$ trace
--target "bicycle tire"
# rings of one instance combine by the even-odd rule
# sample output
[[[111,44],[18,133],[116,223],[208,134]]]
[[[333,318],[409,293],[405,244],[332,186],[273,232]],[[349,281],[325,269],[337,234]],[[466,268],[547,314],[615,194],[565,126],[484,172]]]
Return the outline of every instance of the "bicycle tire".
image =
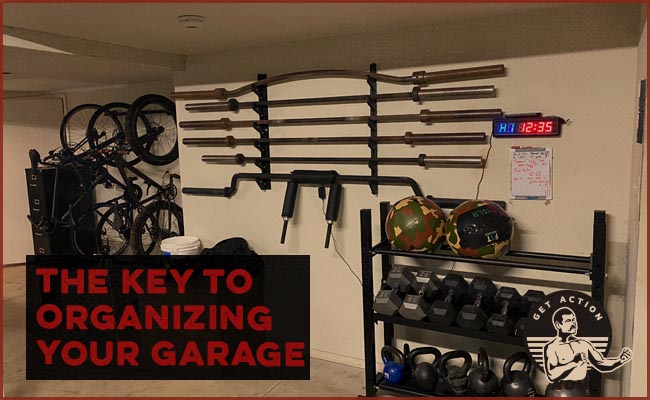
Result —
[[[105,105],[92,116],[89,122],[89,128],[87,132],[87,136],[89,147],[93,150],[97,150],[101,148],[114,149],[125,149],[126,145],[126,137],[124,128],[126,115],[130,107],[129,103],[117,102],[113,102]],[[141,160],[134,152],[128,151],[123,157],[126,162],[131,165],[135,165]],[[115,166],[115,164],[111,159],[100,154],[97,155],[102,161],[111,166]],[[109,139],[114,143],[106,148],[106,143]]]
[[[82,154],[88,152],[90,148],[88,141],[88,132],[90,120],[95,113],[103,107],[96,104],[81,104],[71,109],[64,117],[60,126],[60,141],[63,148],[68,151],[74,154]]]
[[[81,214],[76,223],[72,238],[75,251],[83,255],[91,255],[84,251],[83,240],[90,236],[94,238],[95,246],[92,254],[111,255],[120,255],[128,248],[130,239],[131,223],[130,210],[126,203],[116,204],[110,204],[97,206]],[[119,220],[122,225],[118,227],[114,216],[116,208],[120,218]]]
[[[149,94],[136,99],[131,106],[126,116],[126,138],[132,149],[143,161],[153,165],[166,165],[178,159],[178,132],[177,128],[175,104],[163,95]]]
[[[164,239],[174,236],[180,236],[184,235],[182,208],[176,204],[160,200],[152,203],[144,207],[135,218],[131,230],[131,248],[134,255],[144,255],[161,254],[160,249],[160,244]],[[168,206],[171,210],[172,218],[171,228],[164,226],[159,226],[167,220]],[[174,217],[176,221],[174,225]]]

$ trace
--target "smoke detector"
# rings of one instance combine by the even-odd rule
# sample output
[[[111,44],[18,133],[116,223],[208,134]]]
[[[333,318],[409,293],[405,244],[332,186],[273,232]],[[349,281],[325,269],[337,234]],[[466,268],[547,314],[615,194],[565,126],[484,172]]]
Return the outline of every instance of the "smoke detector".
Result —
[[[185,28],[190,30],[194,30],[198,29],[202,26],[204,21],[204,17],[199,15],[182,15],[177,17],[178,23]]]

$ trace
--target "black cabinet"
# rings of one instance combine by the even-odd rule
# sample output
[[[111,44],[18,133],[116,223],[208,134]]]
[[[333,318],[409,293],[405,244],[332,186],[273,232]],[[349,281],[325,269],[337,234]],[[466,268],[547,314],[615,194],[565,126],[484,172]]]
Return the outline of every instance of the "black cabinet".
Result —
[[[40,168],[34,169],[29,168],[25,169],[30,215],[32,221],[37,223],[45,219],[49,222],[43,225],[48,229],[40,229],[32,224],[34,255],[61,255],[76,254],[71,241],[71,230],[66,214],[71,212],[74,217],[92,208],[94,199],[91,193],[85,194],[84,187],[88,187],[90,179],[87,173],[69,168]],[[93,254],[95,246],[94,237],[85,234],[80,245],[88,249],[88,254]]]
[[[383,322],[384,341],[386,345],[395,345],[394,325],[401,325],[517,346],[524,347],[523,339],[512,336],[504,336],[488,332],[472,330],[453,325],[447,326],[425,321],[417,321],[404,318],[398,315],[390,316],[375,313],[373,309],[374,294],[373,281],[373,256],[381,255],[382,281],[386,279],[394,256],[459,262],[557,272],[571,274],[586,275],[591,281],[591,296],[600,303],[604,304],[604,294],[606,239],[606,230],[605,211],[594,211],[592,253],[590,257],[583,256],[517,251],[511,251],[497,260],[478,259],[456,256],[448,249],[441,249],[433,253],[416,253],[392,249],[383,229],[390,206],[389,202],[381,202],[380,209],[381,242],[373,246],[372,231],[371,210],[365,209],[360,211],[361,231],[361,258],[362,262],[365,378],[366,396],[375,396],[379,389],[403,395],[414,396],[446,396],[440,393],[427,392],[405,385],[387,383],[376,369],[376,354],[375,323]],[[602,375],[593,369],[588,374],[590,396],[602,396]],[[463,199],[447,199],[450,206],[462,203]]]

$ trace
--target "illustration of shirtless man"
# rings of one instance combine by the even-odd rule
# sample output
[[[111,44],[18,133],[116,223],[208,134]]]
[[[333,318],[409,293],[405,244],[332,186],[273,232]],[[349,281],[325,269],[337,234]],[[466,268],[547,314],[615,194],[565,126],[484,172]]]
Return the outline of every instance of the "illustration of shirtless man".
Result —
[[[558,335],[544,346],[544,366],[546,375],[551,382],[561,380],[580,381],[585,379],[587,375],[587,369],[589,365],[601,373],[614,371],[632,359],[632,351],[625,346],[618,357],[607,358],[589,341],[576,337],[578,330],[578,322],[575,314],[569,307],[562,307],[554,312],[552,320]]]

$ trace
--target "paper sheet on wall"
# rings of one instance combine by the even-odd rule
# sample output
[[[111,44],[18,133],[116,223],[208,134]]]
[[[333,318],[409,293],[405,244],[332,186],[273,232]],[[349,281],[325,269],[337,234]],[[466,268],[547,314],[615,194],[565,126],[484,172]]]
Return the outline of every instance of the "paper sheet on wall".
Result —
[[[511,179],[510,190],[512,199],[539,200],[552,199],[552,148],[528,147],[521,147],[513,146],[511,149]]]

